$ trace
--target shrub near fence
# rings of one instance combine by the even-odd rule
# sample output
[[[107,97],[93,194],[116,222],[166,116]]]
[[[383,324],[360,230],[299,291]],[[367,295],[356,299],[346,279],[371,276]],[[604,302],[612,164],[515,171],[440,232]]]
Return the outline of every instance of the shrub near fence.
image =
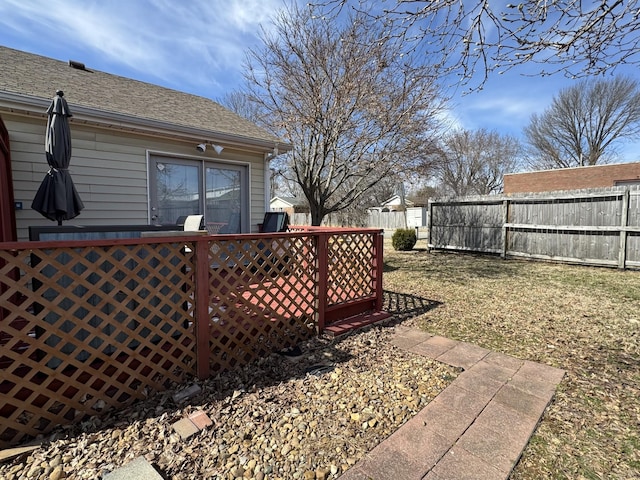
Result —
[[[636,187],[613,187],[606,189],[566,192],[521,196],[498,196],[436,200],[429,202],[429,248],[464,250],[530,258],[619,267],[640,267],[640,190]]]
[[[0,447],[16,444],[25,438],[48,432],[58,426],[121,407],[154,392],[184,383],[190,377],[206,378],[212,373],[230,369],[310,338],[328,322],[367,311],[379,311],[382,306],[382,232],[356,229],[304,231],[292,233],[79,241],[21,242],[0,244]]]

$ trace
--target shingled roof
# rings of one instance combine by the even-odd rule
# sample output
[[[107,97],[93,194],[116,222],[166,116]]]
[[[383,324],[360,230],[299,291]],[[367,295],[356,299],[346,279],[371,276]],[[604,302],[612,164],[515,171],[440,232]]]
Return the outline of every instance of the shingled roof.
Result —
[[[227,139],[245,140],[250,144],[267,146],[277,144],[286,148],[275,136],[210,99],[115,75],[91,69],[90,64],[84,69],[75,61],[77,69],[71,66],[72,62],[65,62],[0,46],[0,108],[4,97],[11,96],[13,101],[30,100],[32,104],[36,99],[43,99],[42,105],[47,105],[57,90],[63,90],[74,114],[80,111],[91,111],[126,117],[130,123],[151,123],[163,125],[165,129],[172,127],[185,134],[191,132],[194,136],[208,134],[212,137],[221,136]]]

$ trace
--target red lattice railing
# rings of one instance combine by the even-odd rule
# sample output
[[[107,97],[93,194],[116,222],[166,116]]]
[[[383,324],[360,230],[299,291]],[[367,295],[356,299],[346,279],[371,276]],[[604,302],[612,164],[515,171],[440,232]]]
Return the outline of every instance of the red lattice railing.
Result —
[[[185,382],[190,375],[203,378],[220,371],[230,369],[307,339],[333,321],[359,313],[381,310],[382,243],[379,230],[320,230],[304,229],[295,233],[248,235],[185,236],[166,238],[60,242],[23,242],[0,245],[0,446],[14,445],[27,437],[49,432],[55,427],[118,408],[150,394]]]
[[[315,306],[317,286],[317,272],[312,236],[288,235],[268,239],[262,238],[220,240],[209,245],[209,259],[211,272],[215,272],[209,284],[210,348],[210,364],[213,371],[228,369],[293,345],[315,334]]]

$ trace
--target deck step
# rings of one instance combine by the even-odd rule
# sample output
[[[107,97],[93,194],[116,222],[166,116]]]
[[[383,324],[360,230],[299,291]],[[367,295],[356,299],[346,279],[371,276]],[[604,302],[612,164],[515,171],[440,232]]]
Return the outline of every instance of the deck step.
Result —
[[[361,314],[337,321],[326,327],[325,327],[324,331],[330,335],[337,337],[349,333],[353,331],[375,323],[380,322],[389,318],[392,314],[382,311],[378,312]]]

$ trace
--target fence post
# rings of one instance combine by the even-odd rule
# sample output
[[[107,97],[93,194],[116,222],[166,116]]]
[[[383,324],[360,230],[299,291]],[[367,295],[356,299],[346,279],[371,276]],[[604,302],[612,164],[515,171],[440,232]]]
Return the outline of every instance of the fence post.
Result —
[[[196,347],[196,372],[199,379],[203,380],[209,377],[209,369],[210,365],[209,358],[209,338],[210,334],[209,329],[209,262],[208,258],[209,248],[209,242],[208,237],[204,236],[195,240],[196,247],[194,264],[195,268],[195,286],[194,290],[195,298],[195,325]]]
[[[328,284],[328,244],[329,234],[322,232],[316,232],[317,273],[318,277],[317,279],[316,322],[319,335],[324,330],[325,324],[325,317],[327,302]]]
[[[430,246],[432,243],[432,232],[433,204],[431,199],[428,200],[427,223],[427,229],[428,227],[427,236],[427,252],[431,251],[430,250]]]
[[[509,222],[509,200],[504,198],[502,208],[503,219],[502,234],[503,246],[501,256],[504,260],[506,258],[508,249],[508,229],[507,225]]]
[[[627,247],[627,237],[628,215],[629,211],[630,189],[626,188],[622,197],[622,205],[620,230],[619,249],[618,268],[622,269],[626,269]]]

